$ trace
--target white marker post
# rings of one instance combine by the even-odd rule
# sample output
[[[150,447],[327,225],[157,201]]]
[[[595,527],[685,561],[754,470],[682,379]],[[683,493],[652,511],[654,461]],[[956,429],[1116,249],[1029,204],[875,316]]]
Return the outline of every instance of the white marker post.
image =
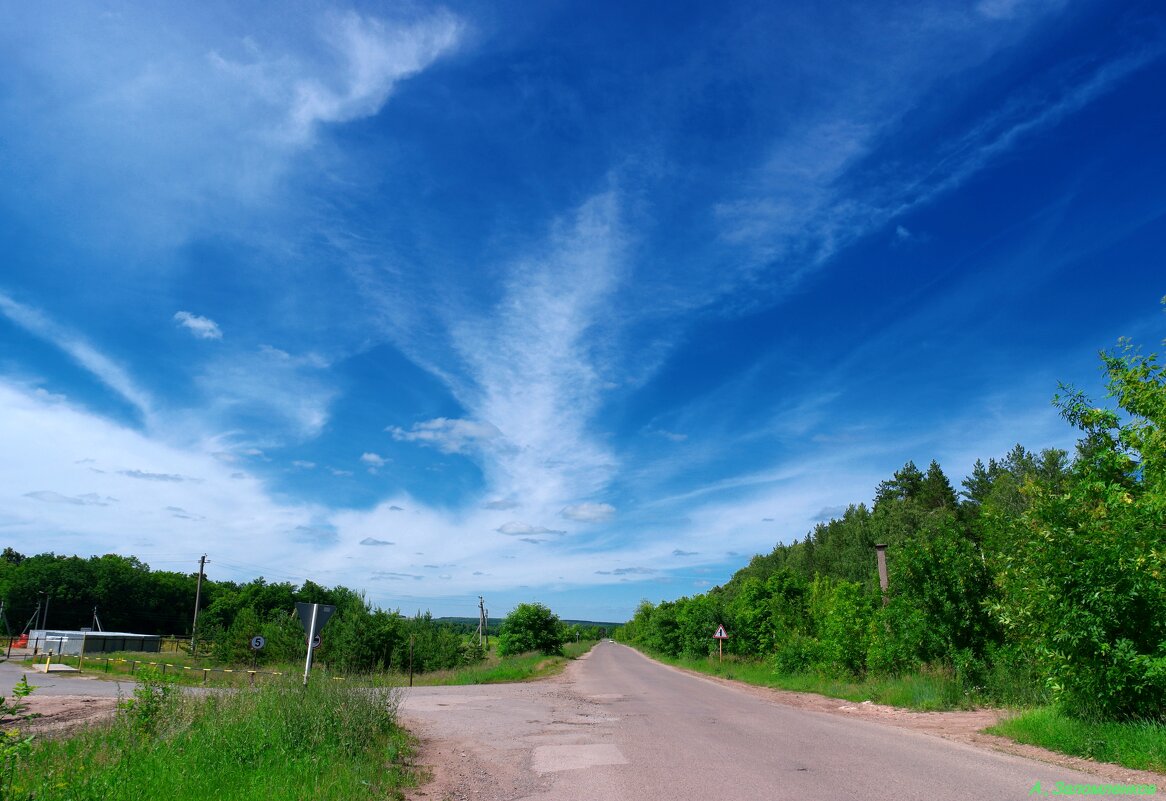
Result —
[[[303,679],[303,686],[307,686],[309,674],[311,667],[314,648],[312,640],[316,630],[316,626],[319,604],[312,604],[311,620],[307,635],[307,650],[304,674]]]

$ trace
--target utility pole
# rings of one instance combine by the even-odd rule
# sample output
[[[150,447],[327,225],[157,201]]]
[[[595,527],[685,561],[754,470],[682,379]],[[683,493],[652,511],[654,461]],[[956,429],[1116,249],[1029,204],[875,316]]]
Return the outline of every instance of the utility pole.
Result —
[[[484,600],[482,596],[479,596],[479,626],[478,630],[479,638],[479,645],[483,645],[485,641],[486,627],[486,621],[484,604]]]
[[[95,606],[93,610],[93,628],[99,632],[103,631],[97,613],[97,606]]]
[[[196,586],[196,595],[192,625],[191,650],[192,657],[196,655],[197,643],[197,622],[200,603],[201,587],[206,559],[206,554],[203,554],[199,563],[199,569]]]
[[[51,596],[46,591],[45,596],[45,601],[40,629],[47,630],[47,615],[51,598]]]

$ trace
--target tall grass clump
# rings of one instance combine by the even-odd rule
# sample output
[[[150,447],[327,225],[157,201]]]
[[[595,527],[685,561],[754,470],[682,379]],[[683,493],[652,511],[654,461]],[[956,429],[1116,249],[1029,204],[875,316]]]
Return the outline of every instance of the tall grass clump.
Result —
[[[397,695],[393,689],[355,688],[317,676],[307,688],[290,679],[255,689],[195,696],[164,691],[156,677],[149,677],[121,707],[117,720],[106,726],[88,729],[67,739],[38,741],[14,783],[12,798],[47,801],[125,801],[165,798],[177,801],[213,798],[220,801],[315,799],[394,798],[412,781],[407,735],[395,725]]]

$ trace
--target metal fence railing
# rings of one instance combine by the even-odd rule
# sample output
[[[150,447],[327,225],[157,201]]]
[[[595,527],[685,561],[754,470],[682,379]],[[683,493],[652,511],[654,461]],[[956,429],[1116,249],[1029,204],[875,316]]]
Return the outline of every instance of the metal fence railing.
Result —
[[[177,674],[185,672],[190,675],[201,675],[201,683],[206,684],[209,675],[213,673],[243,675],[248,676],[248,683],[253,687],[257,676],[270,676],[275,677],[289,675],[285,672],[242,668],[203,667],[143,659],[133,659],[122,657],[110,657],[87,655],[63,655],[45,651],[42,662],[34,661],[34,668],[51,671],[53,665],[72,667],[80,672],[86,668],[109,673],[113,664],[129,665],[129,674],[133,677],[142,666],[158,668],[164,677],[168,672]]]

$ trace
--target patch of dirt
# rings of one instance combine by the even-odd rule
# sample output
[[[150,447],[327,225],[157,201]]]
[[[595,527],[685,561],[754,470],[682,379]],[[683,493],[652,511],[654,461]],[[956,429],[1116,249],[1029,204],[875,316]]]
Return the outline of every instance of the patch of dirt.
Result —
[[[475,755],[481,744],[470,741],[433,737],[417,720],[411,720],[408,726],[417,739],[414,764],[422,770],[421,785],[406,793],[408,801],[498,801],[529,796],[543,788],[532,772],[506,759],[496,759],[488,763]]]
[[[766,688],[678,668],[672,668],[698,677],[738,689],[756,697],[799,709],[858,718],[900,728],[913,730],[980,748],[1009,754],[1095,775],[1111,783],[1128,784],[1163,784],[1163,774],[1149,771],[1136,770],[1079,757],[1070,756],[983,732],[1011,714],[1008,710],[993,708],[939,712],[919,712],[868,702],[854,702],[813,694]]]
[[[39,736],[54,737],[65,735],[78,729],[112,719],[116,712],[117,699],[105,697],[65,696],[32,696],[27,699],[27,713],[36,716],[22,720],[7,718],[0,719],[0,728],[15,727],[23,732]]]

